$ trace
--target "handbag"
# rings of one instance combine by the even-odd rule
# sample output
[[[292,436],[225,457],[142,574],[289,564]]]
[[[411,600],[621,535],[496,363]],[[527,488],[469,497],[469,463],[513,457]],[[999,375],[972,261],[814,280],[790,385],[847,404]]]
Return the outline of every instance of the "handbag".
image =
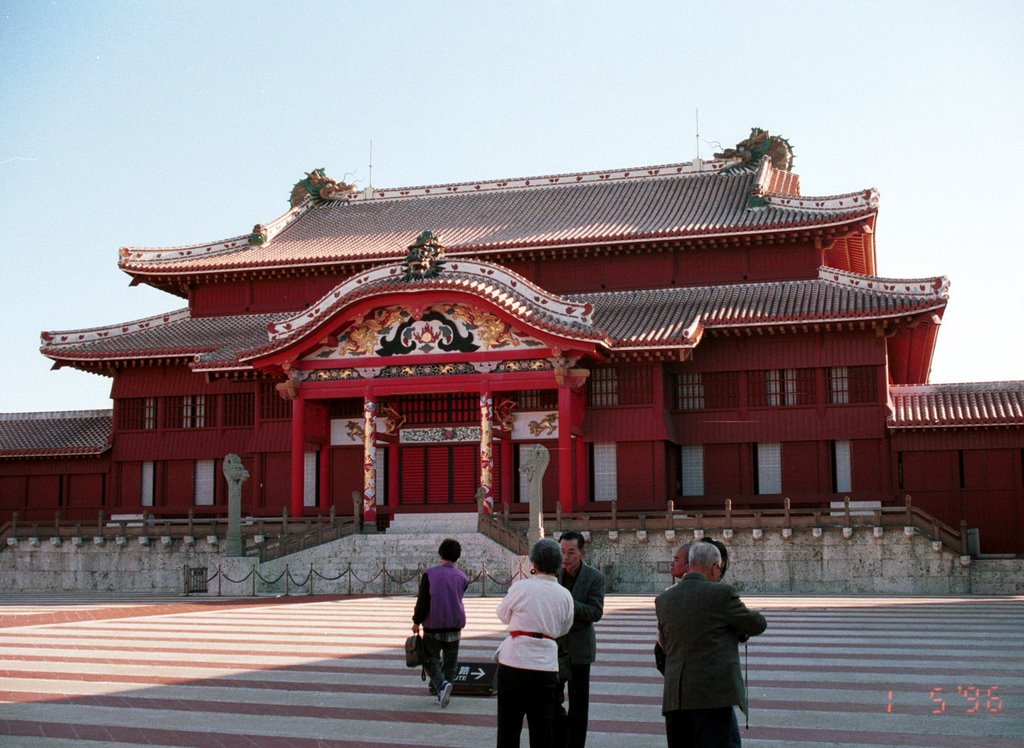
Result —
[[[407,667],[417,667],[422,665],[422,640],[420,636],[415,634],[408,637],[405,641],[405,658]]]

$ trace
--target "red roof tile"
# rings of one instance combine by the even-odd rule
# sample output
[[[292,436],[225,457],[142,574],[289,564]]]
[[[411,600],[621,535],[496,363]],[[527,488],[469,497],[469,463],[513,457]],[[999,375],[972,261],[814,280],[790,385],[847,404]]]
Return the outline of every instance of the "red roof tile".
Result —
[[[89,362],[190,355],[195,369],[248,368],[241,361],[285,345],[354,300],[393,291],[443,290],[464,291],[490,300],[514,316],[527,316],[533,325],[570,338],[602,342],[613,350],[696,347],[704,330],[856,320],[880,320],[944,309],[948,299],[948,282],[943,278],[902,280],[877,278],[821,267],[818,279],[552,296],[528,283],[514,286],[515,274],[497,266],[473,261],[454,261],[437,278],[404,280],[400,274],[389,272],[402,266],[389,264],[352,278],[327,295],[311,309],[294,314],[228,316],[192,319],[186,310],[150,319],[150,324],[118,325],[81,332],[45,333],[41,351],[54,360],[84,367]],[[495,275],[480,274],[480,268],[494,268]]]
[[[79,411],[0,414],[0,459],[7,458],[62,456],[97,456],[111,447],[112,410]]]
[[[875,212],[878,196],[871,190],[831,197],[805,197],[783,193],[765,195],[766,205],[750,208],[746,201],[757,184],[757,176],[751,169],[721,170],[729,162],[708,162],[700,172],[691,163],[626,170],[466,184],[353,193],[349,200],[320,202],[311,197],[266,227],[270,239],[262,244],[248,244],[248,235],[209,244],[155,249],[123,248],[119,266],[131,274],[172,275],[236,270],[401,259],[407,246],[426,228],[443,236],[449,257],[501,250],[620,242],[721,234],[746,233],[842,224]],[[792,191],[795,180],[775,179],[780,189]]]
[[[1024,426],[1024,381],[917,385],[895,385],[889,388],[893,409],[889,419],[889,428],[898,429],[948,428],[982,426]]]

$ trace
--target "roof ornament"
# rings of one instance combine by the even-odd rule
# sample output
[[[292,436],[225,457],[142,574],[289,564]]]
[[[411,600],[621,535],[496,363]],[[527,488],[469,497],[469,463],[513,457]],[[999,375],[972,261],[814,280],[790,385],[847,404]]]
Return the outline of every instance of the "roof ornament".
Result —
[[[756,168],[767,155],[774,169],[790,172],[794,156],[792,148],[788,140],[779,136],[773,136],[766,130],[754,126],[749,137],[737,144],[735,148],[727,148],[723,152],[714,154],[715,159],[740,159],[739,167]]]
[[[306,178],[298,181],[294,186],[291,192],[289,201],[292,208],[297,206],[310,196],[320,200],[342,200],[357,189],[354,185],[344,182],[338,182],[326,176],[324,168],[319,168],[305,174]]]
[[[408,281],[436,277],[446,263],[444,248],[432,231],[424,230],[419,236],[415,242],[408,247],[409,252],[404,261],[403,266],[404,271],[403,280]]]

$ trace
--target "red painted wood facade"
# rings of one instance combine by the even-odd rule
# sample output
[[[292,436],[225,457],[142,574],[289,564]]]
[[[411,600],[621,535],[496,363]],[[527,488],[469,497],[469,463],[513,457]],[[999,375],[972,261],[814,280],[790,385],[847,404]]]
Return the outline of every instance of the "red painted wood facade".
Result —
[[[542,443],[552,454],[543,490],[546,510],[586,511],[614,498],[623,511],[720,507],[727,497],[739,506],[820,505],[835,501],[902,502],[905,495],[949,524],[978,528],[983,553],[1024,553],[1024,387],[1021,382],[986,385],[925,385],[948,293],[946,280],[878,278],[873,237],[878,197],[870,190],[823,198],[803,197],[786,158],[758,155],[754,136],[746,147],[708,163],[363,193],[311,172],[290,213],[235,240],[188,248],[123,250],[120,265],[134,279],[187,299],[188,307],[157,318],[80,331],[44,333],[42,351],[58,364],[112,376],[112,401],[105,434],[70,448],[61,441],[81,419],[51,413],[27,425],[16,415],[0,417],[0,512],[30,518],[139,513],[223,512],[227,501],[221,463],[228,452],[241,455],[251,477],[243,486],[243,512],[256,515],[351,512],[355,493],[368,520],[378,512],[475,510],[475,492],[483,486],[489,501],[523,512],[518,453],[527,444]],[[417,272],[417,235],[429,228],[447,246],[427,272]],[[893,405],[906,395],[925,403],[923,420]]]

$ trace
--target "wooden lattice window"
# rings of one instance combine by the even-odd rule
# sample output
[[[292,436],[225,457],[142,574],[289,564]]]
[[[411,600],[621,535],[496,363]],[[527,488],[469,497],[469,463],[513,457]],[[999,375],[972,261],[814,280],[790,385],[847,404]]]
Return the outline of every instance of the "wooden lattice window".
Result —
[[[736,408],[739,404],[738,377],[737,372],[683,372],[675,375],[675,410],[690,410]]]
[[[591,370],[587,383],[588,405],[596,407],[619,405],[619,369],[607,367],[596,367]]]
[[[254,425],[255,403],[255,397],[253,393],[231,393],[223,396],[223,426],[228,427],[245,427]]]
[[[118,429],[123,430],[151,430],[156,428],[157,399],[153,397],[144,397],[142,398],[126,398],[118,401]]]
[[[676,410],[699,410],[705,408],[705,393],[702,372],[684,372],[675,375],[675,394],[674,401]]]
[[[771,407],[813,405],[815,384],[814,369],[802,368],[798,369],[773,369],[750,372],[748,376],[748,404],[752,407]]]
[[[474,394],[458,393],[430,394],[402,397],[398,410],[406,419],[405,426],[479,423],[480,419],[479,396]]]
[[[833,404],[859,404],[877,402],[878,398],[877,386],[876,367],[870,366],[854,366],[852,367],[831,367],[828,371],[828,403]]]
[[[362,398],[341,398],[330,401],[330,417],[333,419],[350,419],[363,417],[364,407],[364,402]]]
[[[652,375],[650,366],[637,366],[633,367],[596,367],[592,369],[588,382],[588,404],[595,407],[621,405],[637,405],[650,404],[653,398]]]
[[[292,404],[278,393],[273,382],[262,382],[260,386],[260,420],[274,420],[287,419],[291,418]]]
[[[739,404],[739,397],[738,372],[715,372],[703,374],[705,400],[705,408],[712,409],[737,408]]]
[[[519,391],[514,394],[511,399],[516,403],[516,411],[522,411],[549,410],[557,409],[558,405],[558,400],[557,391],[552,389],[540,390]]]
[[[169,396],[165,401],[164,418],[164,427],[170,429],[199,429],[214,426],[212,412],[208,412],[208,398],[204,395]]]

